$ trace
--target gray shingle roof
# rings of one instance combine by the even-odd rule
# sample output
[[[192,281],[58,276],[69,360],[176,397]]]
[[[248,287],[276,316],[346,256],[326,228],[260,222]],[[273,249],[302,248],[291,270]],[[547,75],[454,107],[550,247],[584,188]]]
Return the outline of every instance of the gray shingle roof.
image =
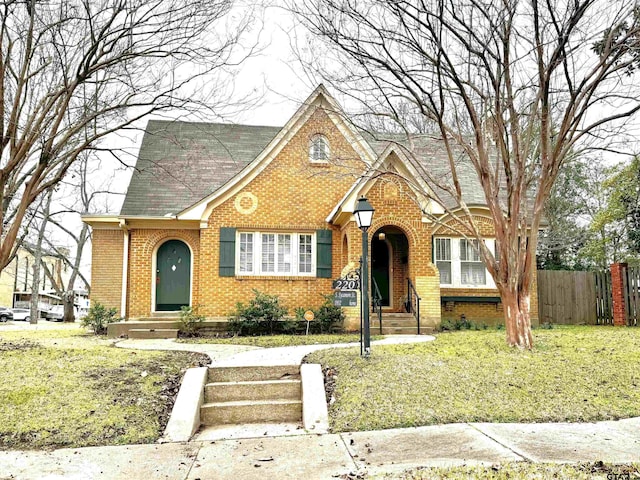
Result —
[[[379,155],[392,143],[405,153],[409,160],[414,162],[414,167],[419,174],[423,174],[423,178],[432,189],[438,198],[449,208],[454,208],[458,205],[453,197],[443,189],[436,187],[433,182],[429,180],[429,176],[442,185],[453,186],[451,171],[443,139],[436,136],[428,135],[415,136],[412,140],[414,145],[409,149],[406,136],[398,135],[362,133],[364,137],[375,152]],[[484,193],[476,172],[468,157],[463,153],[460,147],[455,150],[456,158],[456,170],[465,202],[470,206],[477,205],[486,205]]]
[[[157,216],[174,215],[213,193],[231,179],[260,154],[282,128],[246,125],[150,120],[142,141],[136,166],[121,211],[121,215],[132,216]],[[450,181],[451,175],[442,140],[431,136],[422,136],[415,139],[414,156],[418,172],[427,171],[440,180]],[[461,154],[458,172],[465,199],[469,205],[485,204],[484,196],[476,174],[468,159]],[[400,136],[361,134],[379,156],[392,141],[400,145],[406,144]],[[454,207],[455,203],[449,195],[441,191],[436,193],[447,206]]]
[[[282,127],[272,127],[190,122],[151,120],[148,124],[142,141],[136,166],[121,211],[121,215],[134,216],[163,216],[177,213],[211,194],[232,178],[256,157],[280,131]]]

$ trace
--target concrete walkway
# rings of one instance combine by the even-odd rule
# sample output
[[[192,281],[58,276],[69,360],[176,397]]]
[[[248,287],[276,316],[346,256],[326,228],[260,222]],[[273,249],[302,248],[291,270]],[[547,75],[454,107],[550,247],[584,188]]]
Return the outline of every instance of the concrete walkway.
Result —
[[[199,352],[206,354],[211,358],[213,366],[246,366],[269,365],[289,365],[300,364],[305,356],[315,351],[332,348],[344,348],[360,346],[358,343],[322,344],[269,348],[250,346],[222,344],[177,343],[174,339],[156,339],[152,340],[134,339],[129,339],[117,342],[116,347],[145,350],[169,350]],[[388,335],[384,339],[371,341],[372,348],[378,345],[427,342],[435,340],[435,336],[425,335]]]
[[[627,463],[640,461],[640,418],[617,421],[582,424],[458,424],[391,430],[338,434],[271,437],[219,441],[63,449],[50,452],[0,451],[0,479],[38,480],[43,479],[137,479],[196,480],[330,479],[349,474],[394,472],[417,467],[484,464],[489,465],[512,461],[565,462],[603,461],[607,463]]]

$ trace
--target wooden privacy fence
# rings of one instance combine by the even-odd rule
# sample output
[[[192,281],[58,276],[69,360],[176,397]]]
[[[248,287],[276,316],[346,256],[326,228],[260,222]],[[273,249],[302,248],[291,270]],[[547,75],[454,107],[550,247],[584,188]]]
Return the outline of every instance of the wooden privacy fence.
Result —
[[[632,267],[624,266],[622,278],[623,283],[622,292],[624,297],[625,305],[626,324],[630,326],[640,326],[640,267]]]
[[[612,289],[611,272],[607,270],[602,270],[604,271],[593,272],[596,290],[595,289],[596,315],[597,324],[605,324],[609,325],[613,324],[613,312]],[[590,272],[582,272],[586,274]]]
[[[595,272],[538,270],[538,288],[539,318],[541,323],[568,324],[587,324],[594,325],[599,323],[596,307],[597,284]]]
[[[629,267],[626,263],[612,265],[610,270],[594,272],[574,271],[538,271],[538,294],[540,322],[560,324],[606,324],[640,326],[640,267]]]

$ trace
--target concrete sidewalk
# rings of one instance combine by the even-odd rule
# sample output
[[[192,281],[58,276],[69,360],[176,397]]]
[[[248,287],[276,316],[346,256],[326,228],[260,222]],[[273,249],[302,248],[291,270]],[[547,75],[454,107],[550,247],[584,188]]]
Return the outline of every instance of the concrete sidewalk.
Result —
[[[458,424],[402,429],[339,434],[268,437],[221,441],[64,449],[47,452],[10,451],[0,452],[0,479],[130,479],[204,480],[209,479],[257,480],[272,479],[329,479],[352,473],[373,473],[394,472],[417,467],[505,463],[510,461],[567,462],[603,461],[607,463],[627,463],[640,461],[640,418],[584,424]]]

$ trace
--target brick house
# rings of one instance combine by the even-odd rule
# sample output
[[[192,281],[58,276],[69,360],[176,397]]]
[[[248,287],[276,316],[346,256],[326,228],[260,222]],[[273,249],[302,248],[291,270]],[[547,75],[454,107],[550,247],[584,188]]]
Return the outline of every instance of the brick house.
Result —
[[[502,322],[503,314],[497,290],[471,244],[449,228],[444,208],[421,193],[429,190],[420,177],[420,168],[444,169],[441,144],[436,138],[417,149],[418,165],[393,143],[373,139],[355,129],[323,86],[318,86],[283,128],[149,120],[123,207],[119,215],[87,215],[82,219],[93,228],[92,300],[115,308],[129,321],[167,317],[184,305],[196,306],[209,319],[222,319],[240,302],[253,297],[253,289],[278,295],[289,309],[320,305],[323,294],[332,293],[332,280],[357,267],[361,252],[361,233],[354,221],[353,210],[358,197],[365,195],[376,211],[369,232],[371,271],[381,293],[385,314],[403,313],[412,285],[420,299],[420,325],[435,328],[443,318],[461,317],[488,323]],[[474,174],[470,172],[461,179],[469,193],[469,202],[491,245],[493,228]],[[359,308],[347,308],[347,328],[356,330],[359,324]],[[537,300],[532,298],[532,319],[537,319]]]

